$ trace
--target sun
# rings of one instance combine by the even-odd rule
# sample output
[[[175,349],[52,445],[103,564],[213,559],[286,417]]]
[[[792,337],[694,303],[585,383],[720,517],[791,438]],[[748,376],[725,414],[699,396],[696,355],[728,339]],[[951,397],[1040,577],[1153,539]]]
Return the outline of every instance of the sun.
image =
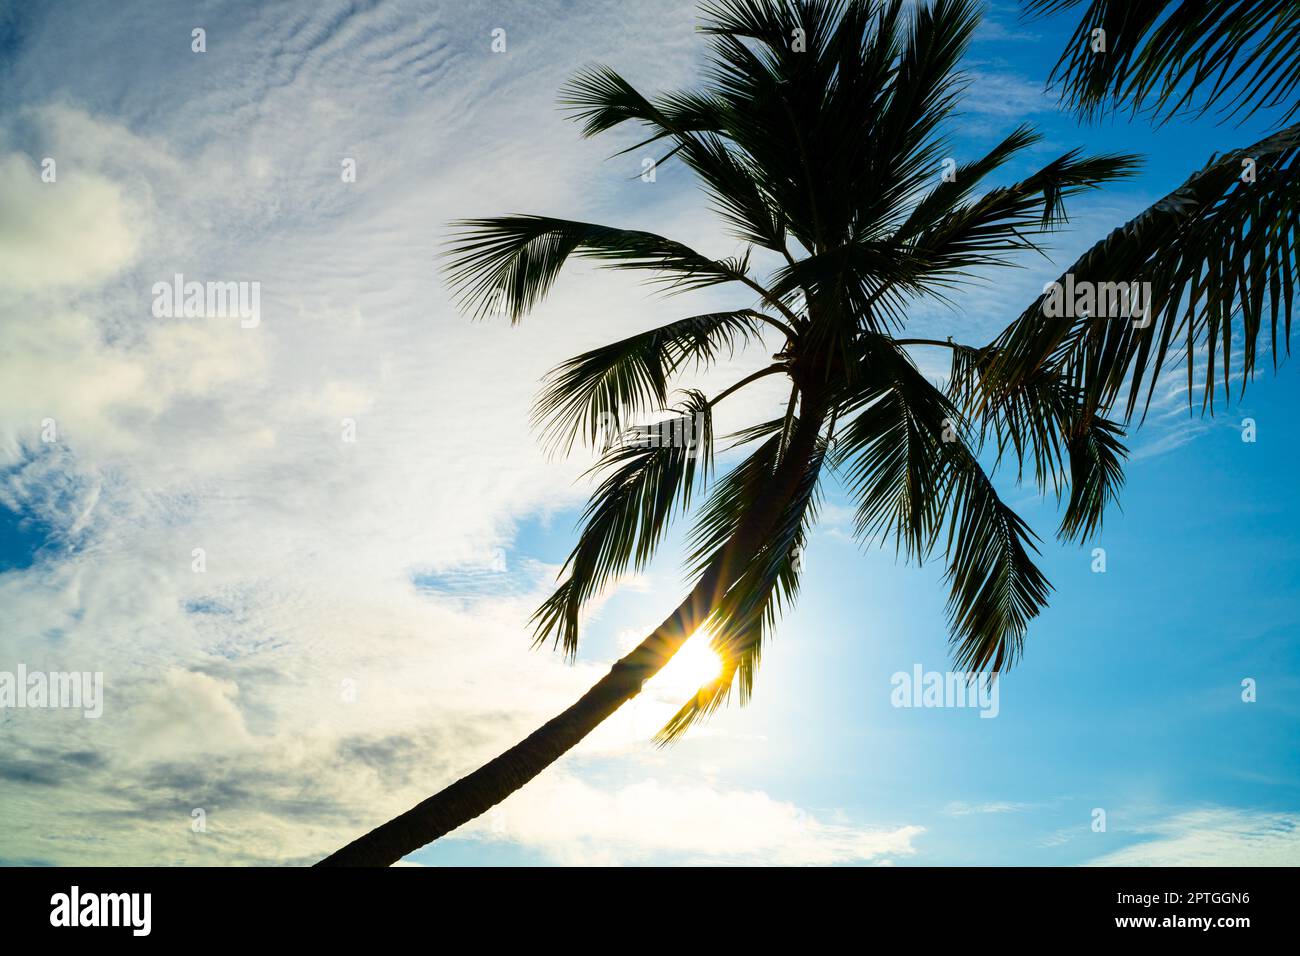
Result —
[[[704,685],[718,677],[722,672],[722,662],[715,650],[710,646],[711,634],[701,627],[687,640],[664,668],[646,683],[645,689],[659,696],[678,700],[692,696]]]

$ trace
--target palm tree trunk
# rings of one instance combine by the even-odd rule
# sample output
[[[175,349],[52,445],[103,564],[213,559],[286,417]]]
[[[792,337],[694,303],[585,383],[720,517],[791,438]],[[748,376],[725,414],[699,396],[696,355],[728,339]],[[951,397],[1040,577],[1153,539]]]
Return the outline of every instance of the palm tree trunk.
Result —
[[[643,683],[659,671],[703,622],[789,504],[815,448],[825,411],[805,408],[773,479],[725,547],[676,610],[637,647],[618,662],[574,704],[520,742],[461,779],[320,861],[316,866],[386,866],[477,817],[518,790],[583,739],[592,730],[640,692]]]

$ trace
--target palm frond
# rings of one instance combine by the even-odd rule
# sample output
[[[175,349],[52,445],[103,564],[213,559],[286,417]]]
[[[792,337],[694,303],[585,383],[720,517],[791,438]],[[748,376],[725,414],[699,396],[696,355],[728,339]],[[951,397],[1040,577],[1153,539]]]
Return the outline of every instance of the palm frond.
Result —
[[[1118,494],[1124,483],[1123,463],[1128,452],[1122,441],[1125,432],[1118,424],[1098,416],[1093,416],[1068,439],[1068,452],[1070,468],[1070,495],[1059,531],[1060,536],[1067,539],[1085,540],[1093,536],[1100,528],[1105,511],[1110,504],[1118,501]]]
[[[879,240],[858,239],[806,257],[779,269],[770,286],[772,294],[782,298],[801,288],[821,304],[856,320],[845,334],[862,329],[879,334],[902,322],[904,296],[919,294],[942,296],[942,290],[968,276],[973,268],[1011,265],[1013,253],[1036,248],[1035,236],[1052,230],[1065,220],[1064,200],[1079,192],[1130,175],[1136,167],[1135,156],[1082,157],[1073,150],[1018,183],[991,190],[977,200],[962,203],[961,199],[974,184],[941,183],[919,202],[895,235]],[[1033,140],[1026,132],[1013,135],[974,166],[974,180],[995,168],[996,163]]]
[[[583,136],[590,137],[611,130],[627,122],[644,124],[650,133],[649,137],[623,151],[629,152],[664,138],[672,138],[676,141],[691,132],[716,129],[714,114],[717,104],[707,92],[680,91],[663,94],[653,103],[616,71],[606,66],[598,65],[578,70],[561,90],[560,103],[574,119],[581,122]]]
[[[494,313],[508,315],[515,324],[546,295],[570,255],[593,259],[613,268],[652,271],[655,279],[672,291],[684,291],[744,279],[738,263],[713,260],[682,244],[648,232],[532,215],[516,215],[459,221],[460,233],[452,243],[447,273],[461,308],[479,319]]]
[[[727,474],[715,482],[708,498],[697,515],[690,536],[686,572],[691,576],[698,576],[709,566],[718,552],[733,537],[745,514],[753,509],[763,489],[775,473],[780,456],[781,436],[779,429],[771,429],[766,439]],[[765,424],[757,428],[766,431],[770,425]]]
[[[1300,256],[1300,127],[1297,123],[1253,145],[1214,159],[1179,187],[1089,249],[1057,281],[1059,285],[1088,283],[1093,289],[1145,282],[1151,284],[1144,317],[1048,316],[1046,290],[998,339],[991,373],[1008,389],[1045,364],[1058,368],[1069,381],[1081,388],[1087,409],[1109,408],[1127,386],[1126,418],[1133,416],[1145,392],[1144,413],[1163,369],[1180,361],[1186,364],[1188,402],[1192,402],[1196,356],[1205,354],[1204,406],[1212,408],[1217,367],[1222,369],[1225,396],[1229,393],[1234,323],[1240,323],[1242,389],[1255,372],[1266,312],[1275,368],[1279,346],[1289,352],[1290,328]],[[1256,181],[1243,180],[1244,162],[1252,163]]]
[[[895,243],[909,240],[924,229],[934,225],[954,208],[967,199],[985,178],[1025,150],[1042,141],[1042,135],[1026,125],[1020,125],[982,157],[955,166],[952,176],[941,180],[911,211],[906,220],[892,233]]]
[[[1066,221],[1064,200],[1080,192],[1133,175],[1138,166],[1138,157],[1126,155],[1107,155],[1083,157],[1078,149],[1064,154],[1024,180],[1010,186],[995,188],[976,200],[957,205],[931,225],[915,234],[908,245],[908,252],[917,262],[916,270],[930,281],[979,267],[1009,264],[1008,255],[1028,249],[1037,249],[1032,237],[1053,230]]]
[[[650,561],[676,510],[688,508],[696,490],[707,482],[712,462],[712,423],[709,403],[702,393],[690,391],[675,409],[677,416],[655,426],[653,431],[634,429],[592,471],[609,471],[585,509],[580,537],[560,574],[568,573],[568,577],[534,614],[535,644],[552,638],[570,657],[577,653],[580,615],[583,605],[612,579],[630,568],[640,570]],[[657,435],[670,437],[668,442],[653,439]],[[679,434],[686,440],[671,440]]]
[[[1029,553],[1037,553],[1034,533],[1001,498],[963,436],[967,425],[957,407],[919,373],[909,359],[890,344],[881,343],[866,354],[871,367],[865,375],[864,408],[852,419],[837,442],[834,459],[859,505],[856,531],[860,537],[892,536],[909,557],[924,559],[936,545],[947,525],[945,557],[950,588],[948,608],[956,664],[974,670],[1000,670],[1013,664],[1021,650],[1028,623],[1044,606],[1051,588]]]
[[[1036,553],[1035,536],[1024,521],[1001,500],[985,472],[963,443],[953,443],[947,456],[951,481],[948,490],[950,518],[947,555],[950,596],[948,605],[955,663],[964,669],[999,671],[1013,664],[1020,655],[1029,621],[1045,606],[1052,588],[1029,554]]]
[[[980,21],[980,7],[969,0],[939,0],[931,4],[914,4],[910,11],[911,17],[898,38],[883,39],[878,33],[876,43],[886,43],[885,56],[897,49],[897,64],[892,66],[888,93],[855,143],[865,167],[853,182],[851,235],[861,238],[877,238],[898,227],[900,208],[929,181],[951,149],[939,130],[953,113],[968,81],[957,68]],[[885,8],[882,23],[898,22],[898,11]]]
[[[1107,507],[1116,502],[1124,481],[1123,464],[1127,454],[1122,426],[1086,409],[1081,390],[1064,378],[1056,368],[1044,365],[1009,389],[1001,388],[985,374],[995,361],[995,350],[955,346],[948,387],[950,396],[969,418],[977,422],[981,445],[988,434],[996,439],[999,463],[1009,448],[1014,452],[1022,479],[1026,463],[1030,464],[1040,493],[1052,488],[1059,500],[1068,487],[1069,495],[1058,533],[1063,540],[1084,540],[1099,531]]]
[[[692,364],[696,369],[713,364],[724,352],[729,356],[754,340],[761,340],[762,317],[751,309],[695,315],[627,338],[568,359],[549,374],[546,387],[534,405],[533,418],[551,448],[567,452],[579,436],[596,445],[602,429],[617,434],[627,426],[624,419],[666,406],[671,376]]]
[[[961,419],[959,410],[937,391],[926,387],[905,396],[906,380],[873,378],[872,385],[862,396],[865,406],[840,432],[832,460],[858,504],[855,519],[855,536],[865,541],[894,539],[901,556],[919,562],[930,554],[939,534],[944,480],[937,445],[945,429],[954,427]],[[939,434],[931,433],[934,422],[939,423]]]
[[[1082,6],[1082,16],[1053,72],[1052,79],[1061,83],[1066,100],[1084,115],[1091,118],[1128,104],[1135,112],[1146,110],[1165,120],[1187,110],[1200,115],[1217,107],[1222,114],[1247,118],[1258,110],[1286,106],[1288,119],[1300,106],[1300,7],[1291,0],[1142,0],[1024,0],[1027,13],[1047,15]],[[1098,52],[1092,48],[1093,30],[1104,30],[1106,50]]]
[[[591,136],[627,122],[637,122],[648,128],[650,135],[622,151],[628,152],[667,138],[672,145],[664,160],[676,155],[698,175],[714,205],[741,240],[779,251],[784,248],[784,228],[777,207],[762,185],[763,180],[748,158],[716,133],[725,129],[728,104],[715,95],[680,92],[665,93],[651,100],[637,91],[630,83],[608,67],[595,67],[579,72],[567,86],[561,101],[583,125],[584,135]]]

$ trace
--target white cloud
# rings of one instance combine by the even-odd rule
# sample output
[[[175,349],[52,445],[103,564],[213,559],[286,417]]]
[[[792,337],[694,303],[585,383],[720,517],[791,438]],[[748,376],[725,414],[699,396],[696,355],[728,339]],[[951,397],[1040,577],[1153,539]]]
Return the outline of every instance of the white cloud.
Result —
[[[27,293],[94,284],[113,276],[133,261],[137,251],[136,222],[143,213],[131,203],[118,184],[98,174],[75,168],[67,161],[61,171],[55,166],[56,181],[43,183],[40,168],[21,153],[0,154],[0,179],[6,187],[0,195],[0,291]]]
[[[508,840],[540,849],[561,863],[581,865],[631,864],[651,859],[702,864],[826,865],[888,861],[916,853],[911,841],[925,831],[920,826],[862,827],[829,822],[760,791],[726,790],[702,783],[672,785],[650,779],[612,789],[601,789],[574,776],[554,774],[516,794],[458,835],[486,840]]]

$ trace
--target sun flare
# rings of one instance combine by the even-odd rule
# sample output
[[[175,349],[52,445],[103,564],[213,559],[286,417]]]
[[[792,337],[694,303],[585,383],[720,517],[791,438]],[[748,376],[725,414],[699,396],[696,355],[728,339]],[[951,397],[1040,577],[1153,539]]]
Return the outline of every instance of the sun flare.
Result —
[[[664,668],[646,684],[646,688],[660,696],[678,699],[690,697],[704,685],[718,677],[722,671],[722,661],[710,644],[711,634],[701,628],[687,640]]]

